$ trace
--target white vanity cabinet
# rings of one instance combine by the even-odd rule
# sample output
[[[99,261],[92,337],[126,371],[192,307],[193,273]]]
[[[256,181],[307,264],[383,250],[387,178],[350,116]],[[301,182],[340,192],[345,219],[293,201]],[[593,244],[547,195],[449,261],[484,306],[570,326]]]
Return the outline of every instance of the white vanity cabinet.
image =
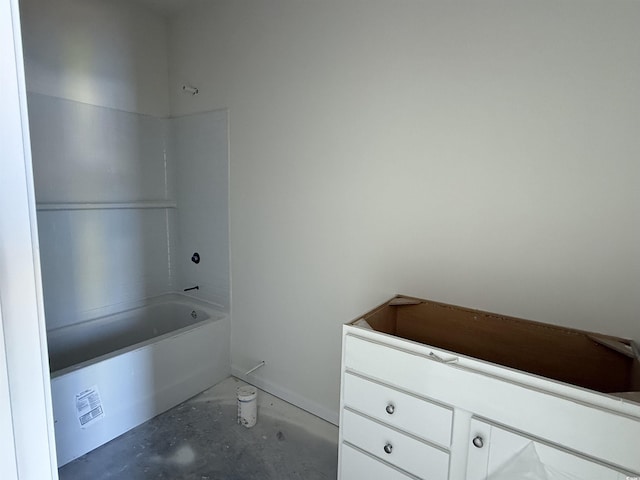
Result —
[[[626,374],[611,372],[617,383],[611,385],[611,377],[602,381],[605,388],[622,388],[627,394],[614,396],[485,360],[448,348],[430,345],[420,338],[424,322],[441,322],[423,312],[433,313],[435,303],[424,300],[397,297],[362,317],[373,328],[362,328],[359,320],[343,327],[339,480],[378,479],[489,480],[504,468],[531,464],[545,470],[548,480],[625,480],[640,476],[640,404],[622,397],[634,396],[637,384],[637,358],[619,359],[609,356],[622,355],[594,341],[595,350],[586,352],[585,356],[602,355],[598,363],[628,366]],[[482,334],[456,320],[450,329],[437,327],[447,339],[464,334],[467,342],[482,341]],[[483,328],[483,313],[446,305],[444,322],[470,314],[477,327]],[[531,328],[547,337],[556,327],[501,316],[517,326],[515,334]],[[585,372],[557,371],[545,356],[555,354],[534,345],[557,377],[584,376]],[[517,346],[507,354],[518,362],[528,362],[511,352],[528,348]],[[568,355],[583,365],[584,361],[569,345]],[[560,329],[560,335],[578,335],[575,330]],[[573,339],[580,342],[580,348],[592,348],[588,341]],[[439,343],[438,332],[434,330],[434,343]],[[470,348],[462,341],[462,350]],[[598,382],[587,377],[586,382]]]

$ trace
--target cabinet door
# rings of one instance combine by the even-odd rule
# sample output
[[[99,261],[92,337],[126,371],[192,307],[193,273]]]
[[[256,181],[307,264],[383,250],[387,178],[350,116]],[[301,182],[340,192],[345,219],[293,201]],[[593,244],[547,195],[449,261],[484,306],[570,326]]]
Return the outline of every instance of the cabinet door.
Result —
[[[508,464],[515,466],[514,462],[521,461],[520,465],[541,468],[549,478],[565,478],[569,480],[626,480],[628,475],[584,457],[578,456],[560,448],[476,419],[472,419],[471,423],[469,452],[467,466],[467,480],[490,480],[493,475]],[[531,443],[535,448],[535,453],[531,450],[525,450]]]

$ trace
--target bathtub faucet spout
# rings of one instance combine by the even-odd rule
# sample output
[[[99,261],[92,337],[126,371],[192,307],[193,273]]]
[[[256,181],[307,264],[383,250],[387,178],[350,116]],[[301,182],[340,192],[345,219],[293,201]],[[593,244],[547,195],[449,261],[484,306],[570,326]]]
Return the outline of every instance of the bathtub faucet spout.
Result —
[[[186,288],[182,291],[184,291],[199,290],[199,286],[197,285],[189,288]]]

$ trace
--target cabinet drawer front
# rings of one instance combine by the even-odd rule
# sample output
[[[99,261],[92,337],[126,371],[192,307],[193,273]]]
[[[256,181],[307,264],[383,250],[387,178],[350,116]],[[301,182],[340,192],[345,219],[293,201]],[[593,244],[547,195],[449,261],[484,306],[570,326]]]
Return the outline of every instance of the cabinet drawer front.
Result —
[[[344,337],[344,368],[398,387],[404,390],[433,398],[428,392],[438,392],[441,384],[441,379],[446,379],[451,370],[448,365],[427,358],[423,355],[415,354],[350,335]]]
[[[342,418],[343,440],[416,476],[429,480],[446,480],[448,476],[449,455],[445,452],[430,446],[418,440],[386,427],[374,421],[345,409]]]
[[[432,442],[448,447],[450,446],[453,412],[449,409],[426,400],[399,391],[348,373],[344,374],[343,394],[344,404],[367,415]]]
[[[371,480],[413,480],[412,478],[389,466],[347,445],[343,444],[341,447],[341,455],[340,480],[360,480],[364,479]]]

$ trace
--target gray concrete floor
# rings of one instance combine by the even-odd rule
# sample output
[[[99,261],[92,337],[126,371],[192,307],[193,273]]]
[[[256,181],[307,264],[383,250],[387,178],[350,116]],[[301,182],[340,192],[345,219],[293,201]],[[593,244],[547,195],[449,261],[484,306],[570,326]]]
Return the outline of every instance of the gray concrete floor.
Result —
[[[60,480],[95,480],[116,479],[137,480],[156,479],[179,480],[277,480],[295,479],[306,480],[335,479],[337,475],[337,449],[338,431],[336,427],[314,416],[262,391],[258,393],[258,423],[249,429],[237,424],[236,388],[244,383],[232,376],[207,391],[162,414],[59,469]]]

